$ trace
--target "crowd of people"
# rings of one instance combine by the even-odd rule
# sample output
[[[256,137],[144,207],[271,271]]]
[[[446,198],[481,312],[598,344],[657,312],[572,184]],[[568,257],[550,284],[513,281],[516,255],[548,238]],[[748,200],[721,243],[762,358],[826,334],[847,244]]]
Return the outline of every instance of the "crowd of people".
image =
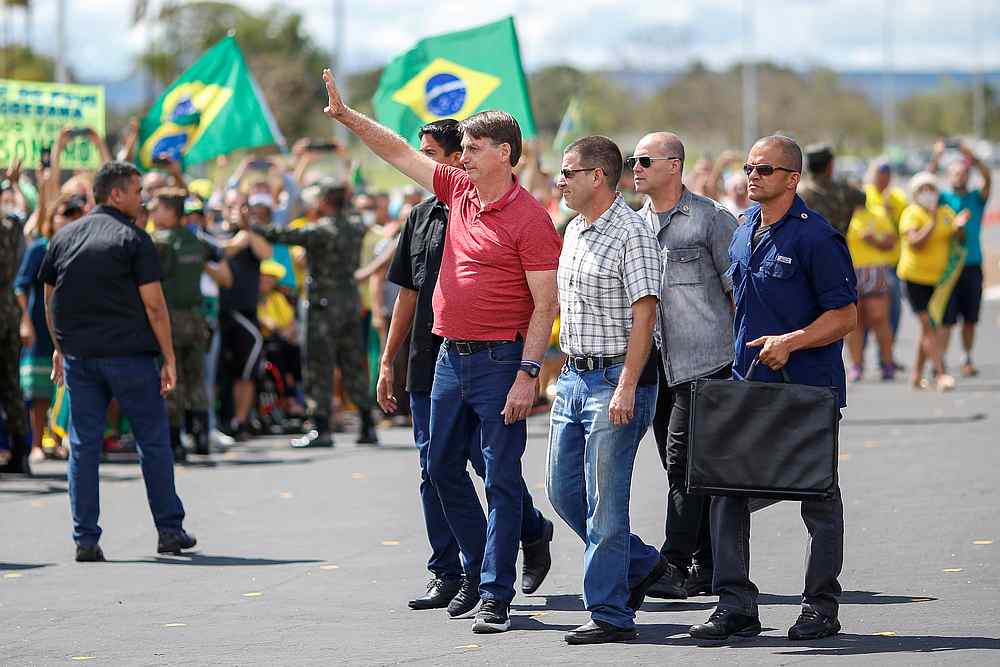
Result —
[[[3,182],[0,240],[0,385],[7,446],[0,451],[4,471],[25,473],[38,458],[68,458],[77,561],[101,561],[97,468],[100,457],[137,447],[162,554],[194,547],[173,482],[173,463],[232,447],[259,434],[289,433],[291,448],[330,447],[356,411],[357,445],[377,445],[379,422],[412,427],[422,475],[420,494],[431,549],[429,590],[409,603],[413,609],[446,608],[451,618],[475,614],[474,632],[507,631],[518,548],[524,552],[520,589],[534,593],[549,573],[554,524],[537,509],[520,472],[529,414],[551,413],[546,491],[553,509],[585,546],[584,601],[592,620],[565,635],[573,645],[634,639],[636,612],[647,595],[669,599],[718,594],[719,607],[691,636],[719,640],[760,633],[756,589],[749,577],[749,505],[746,498],[692,496],[685,486],[691,384],[701,379],[742,379],[757,359],[756,380],[834,386],[846,407],[848,383],[863,381],[867,333],[874,334],[880,380],[891,381],[901,369],[893,347],[904,293],[921,326],[909,384],[946,391],[956,384],[944,361],[953,328],[961,319],[962,375],[976,375],[973,353],[982,292],[980,229],[991,186],[990,172],[965,145],[938,143],[929,166],[901,187],[888,161],[873,159],[862,189],[835,178],[833,149],[774,135],[758,140],[745,158],[728,152],[685,173],[685,144],[675,133],[652,131],[627,156],[607,137],[582,137],[568,146],[554,178],[524,149],[517,121],[502,111],[483,111],[463,121],[439,120],[421,128],[419,149],[343,103],[328,72],[329,114],[377,155],[424,188],[383,194],[325,175],[316,160],[341,154],[335,144],[302,140],[288,156],[247,156],[226,181],[191,178],[169,158],[143,174],[130,163],[135,127],[115,160],[95,133],[105,163],[96,174],[81,172],[60,183],[59,154],[69,135],[65,130],[32,181],[14,163]],[[788,632],[791,639],[813,639],[837,633],[844,510],[839,491],[829,500],[803,502],[802,515],[811,536],[801,616]],[[637,446],[651,425],[668,483],[663,545],[646,544],[629,527],[629,488]],[[468,464],[485,480],[488,512],[484,514],[467,471]],[[947,159],[947,187],[935,174]]]

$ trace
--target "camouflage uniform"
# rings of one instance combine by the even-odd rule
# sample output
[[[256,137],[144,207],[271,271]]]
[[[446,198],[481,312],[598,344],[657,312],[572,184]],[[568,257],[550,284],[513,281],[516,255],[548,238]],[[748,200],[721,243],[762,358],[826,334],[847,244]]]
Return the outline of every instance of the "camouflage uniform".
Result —
[[[855,208],[866,206],[866,196],[864,192],[843,181],[835,180],[824,174],[805,174],[801,180],[797,190],[807,206],[821,214],[837,231],[846,236]],[[833,159],[832,149],[825,144],[806,147],[807,158]]]
[[[353,274],[359,267],[361,247],[365,227],[356,215],[339,214],[333,217],[326,217],[296,229],[281,228],[274,225],[256,226],[252,229],[270,242],[302,246],[306,251],[309,268],[307,283],[307,303],[304,376],[306,393],[317,403],[316,416],[328,419],[333,388],[333,373],[335,366],[340,367],[346,393],[365,418],[374,406],[369,390],[366,357],[362,345],[358,322],[360,303],[359,290]]]
[[[22,236],[23,223],[9,216],[0,220],[0,407],[4,414],[6,428],[11,445],[12,463],[28,455],[28,423],[19,381],[19,359],[21,346],[19,329],[21,310],[14,296],[13,285],[23,244]]]
[[[178,427],[185,412],[204,413],[209,409],[204,377],[204,357],[210,341],[210,330],[203,314],[200,281],[206,263],[215,257],[215,250],[187,229],[181,226],[168,230],[158,230],[152,237],[159,251],[163,272],[162,286],[170,314],[172,337],[176,360],[177,378],[175,390],[166,396],[171,426]]]

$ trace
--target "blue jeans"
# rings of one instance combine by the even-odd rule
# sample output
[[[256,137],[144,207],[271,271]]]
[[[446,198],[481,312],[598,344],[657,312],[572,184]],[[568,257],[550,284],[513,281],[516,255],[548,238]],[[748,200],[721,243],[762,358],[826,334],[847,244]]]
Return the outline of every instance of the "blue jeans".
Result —
[[[421,473],[420,494],[427,533],[432,552],[427,564],[428,570],[437,577],[446,579],[462,577],[463,569],[459,559],[459,546],[445,516],[437,489],[431,482],[428,474],[427,455],[430,436],[431,396],[429,392],[410,392],[410,401],[415,445],[418,449]],[[530,543],[540,538],[543,526],[540,513],[534,508],[531,496],[525,485],[523,489],[521,543]],[[484,462],[480,437],[477,432],[469,441],[467,447],[467,457],[477,475],[481,478],[485,478]]]
[[[626,606],[631,588],[648,576],[660,559],[659,551],[630,532],[629,507],[632,472],[638,446],[651,422],[657,395],[657,385],[638,386],[635,393],[634,416],[627,425],[613,425],[608,417],[609,406],[623,367],[618,366],[579,373],[567,367],[560,376],[551,418],[546,486],[549,498],[555,510],[585,543],[583,595],[585,605],[594,619],[622,628],[634,628],[634,612]]]
[[[155,357],[148,355],[84,359],[64,357],[65,378],[71,402],[71,421],[69,433],[71,448],[68,470],[70,499],[74,524],[74,541],[81,546],[95,546],[100,539],[99,466],[108,406],[112,397],[117,399],[123,413],[129,420],[136,438],[149,505],[157,529],[181,529],[185,514],[182,504],[175,491],[173,454],[170,445],[169,426],[165,402],[160,395],[160,377]]]
[[[532,524],[530,534],[540,535],[544,524],[541,516],[533,507],[521,474],[521,457],[526,445],[526,421],[505,425],[501,413],[518,371],[523,343],[517,342],[498,346],[469,355],[461,355],[452,348],[442,346],[437,361],[431,395],[430,435],[426,468],[431,482],[437,490],[445,516],[465,561],[465,573],[471,578],[479,577],[481,598],[507,602],[513,599],[518,542],[526,519]],[[489,519],[484,517],[480,503],[466,468],[470,446],[478,442],[482,454]]]

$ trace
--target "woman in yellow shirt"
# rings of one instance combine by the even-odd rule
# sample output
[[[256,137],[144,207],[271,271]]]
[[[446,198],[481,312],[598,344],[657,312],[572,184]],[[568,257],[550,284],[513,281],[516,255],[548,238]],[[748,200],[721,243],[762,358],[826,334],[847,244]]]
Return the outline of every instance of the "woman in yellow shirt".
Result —
[[[893,335],[890,323],[890,301],[892,276],[899,253],[899,241],[895,225],[883,205],[871,203],[870,199],[865,208],[856,210],[848,228],[847,239],[857,275],[857,287],[859,298],[859,326],[847,336],[847,346],[852,362],[848,375],[850,381],[855,382],[862,378],[865,334],[869,330],[873,331],[878,342],[882,381],[892,381],[895,371],[893,356]]]
[[[952,389],[955,381],[945,371],[943,361],[943,341],[932,325],[928,312],[928,305],[936,285],[946,271],[953,236],[963,234],[964,219],[956,220],[955,214],[949,207],[937,205],[939,194],[935,178],[931,173],[923,172],[914,176],[910,183],[913,201],[903,212],[900,222],[901,252],[897,273],[904,282],[906,293],[912,309],[919,319],[921,329],[911,381],[914,388],[923,388],[926,384],[923,375],[923,368],[929,359],[936,376],[936,384],[939,391]]]

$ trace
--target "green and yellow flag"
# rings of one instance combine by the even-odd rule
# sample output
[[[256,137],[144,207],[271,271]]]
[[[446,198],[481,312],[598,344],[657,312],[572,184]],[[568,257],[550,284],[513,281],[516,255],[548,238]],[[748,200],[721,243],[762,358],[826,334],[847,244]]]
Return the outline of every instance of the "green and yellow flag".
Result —
[[[509,17],[500,21],[475,28],[426,38],[420,41],[410,50],[394,58],[385,69],[373,100],[374,109],[378,120],[415,144],[418,140],[418,130],[423,124],[444,118],[462,120],[483,109],[502,109],[517,118],[524,138],[534,138],[536,131],[513,18]]]
[[[170,86],[153,105],[141,123],[138,162],[142,169],[151,169],[154,158],[162,155],[191,164],[203,162],[236,150],[274,144],[284,147],[285,141],[245,61],[236,39],[228,36],[211,48]]]
[[[553,151],[561,155],[568,145],[583,135],[583,117],[580,103],[578,98],[575,96],[570,99],[553,142]]]

